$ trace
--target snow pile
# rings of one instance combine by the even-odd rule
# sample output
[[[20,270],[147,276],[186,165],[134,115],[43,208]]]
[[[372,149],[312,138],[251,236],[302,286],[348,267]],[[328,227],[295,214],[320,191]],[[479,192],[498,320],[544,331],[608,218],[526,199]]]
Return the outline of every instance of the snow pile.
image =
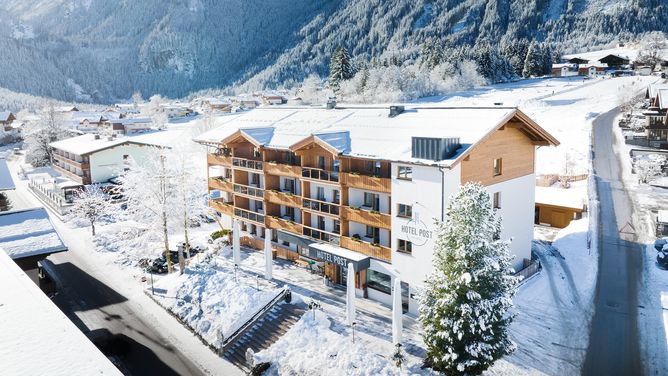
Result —
[[[270,362],[271,366],[264,375],[369,375],[422,374],[430,374],[430,370],[421,370],[415,360],[411,365],[409,356],[408,368],[405,364],[400,371],[391,359],[393,348],[389,342],[380,343],[374,338],[373,344],[365,338],[360,338],[360,334],[356,333],[356,341],[352,344],[352,336],[347,328],[345,334],[338,333],[331,329],[332,321],[324,312],[316,311],[315,320],[310,310],[282,337],[268,349],[255,354],[255,363]]]
[[[188,267],[183,275],[176,273],[166,276],[155,282],[156,300],[186,323],[208,343],[216,347],[220,346],[223,338],[230,336],[256,313],[278,295],[281,289],[272,287],[267,290],[258,290],[253,286],[235,281],[234,271],[230,268],[202,264],[194,267]]]

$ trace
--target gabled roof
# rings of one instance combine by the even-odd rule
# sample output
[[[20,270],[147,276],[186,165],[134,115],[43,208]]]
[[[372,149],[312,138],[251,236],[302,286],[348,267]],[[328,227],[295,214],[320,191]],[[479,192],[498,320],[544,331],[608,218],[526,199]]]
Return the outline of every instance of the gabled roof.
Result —
[[[6,111],[2,111],[4,112],[0,112],[0,122],[8,122],[16,119],[12,112]]]
[[[0,191],[11,190],[15,189],[15,185],[9,170],[7,163],[5,159],[0,158]]]
[[[491,107],[413,107],[405,106],[405,110],[397,116],[389,117],[389,108],[381,106],[354,106],[329,109],[304,106],[294,107],[283,106],[278,108],[261,108],[242,113],[215,129],[198,136],[195,141],[210,145],[223,145],[242,137],[257,145],[275,149],[296,150],[315,143],[337,154],[362,158],[387,160],[399,162],[436,164],[449,166],[456,162],[457,156],[439,162],[420,160],[412,157],[411,150],[412,137],[447,138],[459,138],[461,146],[458,155],[464,154],[466,150],[509,121],[515,119],[518,127],[537,145],[557,145],[558,141],[519,110],[515,108],[495,106]]]
[[[2,212],[0,212],[0,247],[13,259],[19,259],[33,256],[68,251],[54,227],[45,208],[41,208]]]

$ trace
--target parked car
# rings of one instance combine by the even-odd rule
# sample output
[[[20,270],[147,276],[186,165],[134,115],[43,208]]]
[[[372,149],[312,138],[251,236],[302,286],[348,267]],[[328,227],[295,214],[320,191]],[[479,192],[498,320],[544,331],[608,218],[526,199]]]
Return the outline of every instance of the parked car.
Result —
[[[166,260],[163,258],[157,258],[153,260],[153,261],[146,269],[147,272],[155,274],[163,274],[167,273],[168,270]]]
[[[658,251],[662,251],[665,245],[668,244],[668,238],[663,237],[665,238],[660,238],[655,240],[654,245],[655,249]]]
[[[668,269],[668,252],[660,251],[657,255],[657,264],[661,267],[665,269]]]

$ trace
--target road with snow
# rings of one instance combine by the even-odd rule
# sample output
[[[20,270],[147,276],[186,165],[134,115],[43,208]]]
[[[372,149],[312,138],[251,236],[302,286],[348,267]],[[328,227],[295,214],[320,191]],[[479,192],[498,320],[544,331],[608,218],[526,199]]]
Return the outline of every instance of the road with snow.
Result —
[[[631,227],[625,226],[632,221],[632,204],[629,193],[624,185],[619,158],[614,151],[613,124],[617,109],[598,116],[593,122],[594,166],[596,176],[598,197],[600,202],[599,243],[599,269],[595,294],[595,311],[590,330],[590,340],[583,369],[583,375],[629,375],[642,374],[639,338],[637,321],[638,307],[638,286],[642,277],[643,255],[641,245],[636,242],[636,237]]]
[[[53,223],[70,251],[49,256],[51,269],[60,291],[53,300],[66,315],[126,374],[195,375],[218,374],[232,375],[241,374],[238,369],[213,353],[175,319],[144,294],[144,288],[138,280],[141,276],[128,275],[124,270],[100,260],[89,237],[84,235],[89,229],[73,229],[50,212]],[[8,195],[14,209],[43,206],[29,191],[25,181],[18,180],[14,175],[17,189]],[[15,172],[17,163],[10,163]]]

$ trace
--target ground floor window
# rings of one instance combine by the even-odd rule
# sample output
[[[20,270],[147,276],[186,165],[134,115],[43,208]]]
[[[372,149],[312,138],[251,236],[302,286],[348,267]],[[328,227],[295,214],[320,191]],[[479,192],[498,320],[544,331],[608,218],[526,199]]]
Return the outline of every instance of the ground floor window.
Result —
[[[368,269],[367,272],[367,287],[376,290],[380,291],[386,294],[391,294],[391,276],[384,273]]]

